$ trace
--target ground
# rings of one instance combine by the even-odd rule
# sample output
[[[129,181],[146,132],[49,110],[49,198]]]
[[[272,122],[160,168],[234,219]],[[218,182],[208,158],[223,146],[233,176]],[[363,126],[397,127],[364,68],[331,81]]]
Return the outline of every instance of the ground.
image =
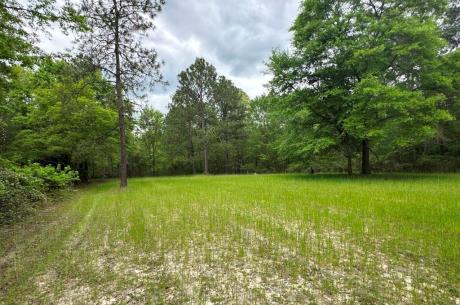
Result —
[[[252,175],[248,176],[208,176],[131,179],[127,191],[119,192],[116,180],[94,184],[77,190],[71,199],[45,209],[25,223],[0,229],[0,304],[298,304],[460,304],[460,175],[378,175],[366,178],[327,175],[319,176],[295,175]]]

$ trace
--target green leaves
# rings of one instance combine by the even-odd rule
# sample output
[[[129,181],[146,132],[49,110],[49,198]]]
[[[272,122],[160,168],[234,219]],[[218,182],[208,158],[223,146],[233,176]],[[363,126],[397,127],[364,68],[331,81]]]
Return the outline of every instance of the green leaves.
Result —
[[[206,172],[206,162],[214,160],[213,172],[230,172],[239,171],[242,162],[244,146],[246,137],[245,128],[246,111],[249,103],[249,97],[224,76],[218,76],[215,67],[202,58],[197,58],[193,64],[179,74],[179,85],[172,99],[166,119],[166,133],[167,141],[175,145],[169,145],[170,154],[173,158],[172,167],[179,163],[187,162],[185,171],[194,173],[199,166],[194,162],[202,161],[204,171]]]
[[[67,187],[79,180],[78,176],[78,172],[72,170],[68,167],[61,169],[59,165],[57,168],[50,166],[43,167],[36,163],[22,167],[18,167],[11,164],[6,168],[0,166],[0,224],[11,223],[23,218],[32,213],[39,202],[45,199],[47,194],[53,191]]]
[[[437,107],[445,98],[442,94],[425,97],[422,92],[409,90],[399,86],[384,84],[374,77],[369,77],[359,82],[350,98],[353,106],[348,117],[344,121],[344,125],[347,131],[356,138],[368,139],[387,150],[392,147],[401,148],[417,144],[435,134],[435,128],[438,123],[452,119],[451,115],[446,111]]]
[[[441,108],[447,97],[442,92],[434,90],[430,92],[423,90],[427,82],[449,84],[452,78],[436,72],[442,61],[441,52],[447,43],[442,39],[438,21],[447,8],[445,1],[366,1],[304,0],[301,5],[301,10],[291,30],[293,34],[293,48],[292,52],[274,51],[268,66],[274,76],[271,84],[273,93],[284,95],[286,110],[282,112],[288,125],[288,135],[279,147],[289,147],[284,152],[294,150],[301,154],[308,152],[315,154],[332,149],[339,149],[348,155],[364,140],[370,140],[375,147],[387,151],[412,146],[435,135],[438,124],[453,119],[446,110]]]
[[[112,148],[116,141],[116,111],[103,105],[103,96],[112,94],[106,90],[103,79],[99,78],[97,82],[93,82],[95,77],[90,73],[82,78],[67,74],[67,69],[70,63],[52,61],[45,64],[36,72],[21,69],[17,74],[18,89],[10,91],[9,97],[11,113],[9,132],[9,142],[6,148],[5,154],[15,160],[21,162],[44,160],[61,160],[61,162],[79,162],[92,159],[99,154],[104,154],[104,149]],[[20,86],[25,84],[26,88]]]

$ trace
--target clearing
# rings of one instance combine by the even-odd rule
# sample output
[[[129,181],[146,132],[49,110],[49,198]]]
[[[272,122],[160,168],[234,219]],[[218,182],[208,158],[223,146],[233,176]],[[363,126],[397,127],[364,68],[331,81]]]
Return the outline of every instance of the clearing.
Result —
[[[44,210],[24,224],[0,228],[0,304],[291,304],[460,304],[460,175],[378,175],[366,178],[328,175],[313,176],[299,175],[253,175],[249,176],[208,176],[131,179],[128,190],[120,193],[117,180],[96,184],[77,190],[68,202]]]

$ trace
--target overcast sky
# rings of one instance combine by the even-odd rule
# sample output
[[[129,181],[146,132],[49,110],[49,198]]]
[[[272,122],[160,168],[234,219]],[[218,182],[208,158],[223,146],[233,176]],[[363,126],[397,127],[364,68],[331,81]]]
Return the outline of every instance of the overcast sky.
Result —
[[[166,6],[156,20],[157,29],[145,43],[157,50],[161,59],[166,62],[161,71],[170,85],[164,89],[157,87],[149,97],[149,103],[157,109],[166,112],[171,97],[177,86],[177,74],[193,63],[196,57],[203,57],[217,68],[218,73],[224,75],[232,80],[252,98],[265,92],[264,86],[270,77],[264,73],[266,69],[264,64],[270,55],[273,48],[288,48],[291,35],[288,31],[297,15],[299,0],[168,0]],[[72,46],[72,38],[57,31],[52,31],[51,37],[42,41],[41,45],[44,50],[52,52],[61,51]]]

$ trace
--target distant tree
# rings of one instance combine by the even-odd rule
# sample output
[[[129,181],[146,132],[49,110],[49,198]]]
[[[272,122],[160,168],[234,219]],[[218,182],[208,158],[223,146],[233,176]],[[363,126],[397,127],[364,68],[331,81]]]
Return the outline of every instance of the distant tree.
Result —
[[[284,167],[278,153],[277,146],[281,138],[280,135],[282,133],[283,127],[279,119],[277,106],[279,106],[279,98],[274,96],[260,96],[250,101],[248,107],[246,118],[245,131],[246,135],[245,154],[246,165],[248,169],[257,172],[261,171],[272,172],[283,171]],[[285,158],[288,155],[284,154]],[[292,152],[294,150],[288,150]]]
[[[312,143],[311,149],[319,152],[340,146],[345,151],[355,151],[346,147],[357,142],[362,146],[362,174],[370,174],[370,150],[372,145],[398,148],[418,142],[435,134],[437,123],[450,118],[448,114],[436,106],[444,99],[441,95],[428,96],[423,93],[422,77],[425,72],[436,68],[440,52],[444,46],[440,30],[435,21],[446,11],[446,1],[402,1],[397,0],[381,1],[347,1],[329,0],[325,1],[305,0],[293,27],[293,53],[276,51],[272,56],[269,66],[274,75],[271,84],[274,92],[291,96],[286,106],[298,115],[298,126],[304,126],[298,131],[310,133],[308,142]]]
[[[222,76],[220,76],[217,81],[214,92],[214,98],[216,102],[217,112],[217,122],[216,133],[224,153],[224,173],[230,173],[232,166],[234,171],[238,172],[241,166],[243,151],[243,146],[245,135],[245,120],[249,99],[245,93],[238,88],[229,80]]]
[[[190,173],[196,174],[197,170],[197,158],[196,154],[197,148],[197,139],[196,130],[194,122],[195,116],[193,112],[187,107],[178,103],[173,96],[173,101],[169,106],[169,110],[165,120],[165,142],[168,155],[173,172]]]
[[[164,115],[159,111],[149,107],[146,107],[141,110],[140,116],[138,121],[138,125],[140,133],[140,138],[143,145],[147,154],[148,162],[151,168],[150,172],[153,176],[157,174],[157,165],[162,143],[162,139],[164,131]]]
[[[115,80],[116,96],[116,102],[118,113],[118,123],[120,143],[120,184],[122,188],[127,186],[128,164],[126,141],[126,116],[129,100],[125,97],[129,93],[134,94],[151,87],[155,84],[163,82],[160,72],[160,64],[155,50],[143,47],[141,38],[147,35],[149,31],[154,29],[153,20],[161,10],[166,0],[82,0],[79,13],[85,17],[89,31],[81,32],[78,39],[81,52],[94,60],[95,64],[103,70],[109,78]]]
[[[179,85],[174,95],[170,108],[176,108],[181,107],[191,115],[190,120],[185,121],[184,124],[189,124],[189,128],[195,128],[197,132],[199,142],[203,150],[203,170],[204,174],[209,174],[209,149],[212,131],[212,127],[216,120],[216,104],[214,92],[216,84],[217,74],[215,68],[202,58],[197,58],[194,64],[179,74]],[[192,138],[189,143],[193,144]]]

